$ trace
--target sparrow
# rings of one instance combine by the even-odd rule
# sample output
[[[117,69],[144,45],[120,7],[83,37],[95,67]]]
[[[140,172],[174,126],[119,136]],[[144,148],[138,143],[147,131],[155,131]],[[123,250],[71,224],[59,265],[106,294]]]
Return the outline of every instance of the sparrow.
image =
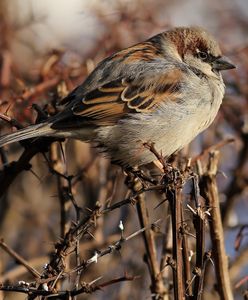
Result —
[[[207,32],[203,29],[198,27],[178,27],[156,35],[147,40],[113,54],[102,61],[98,65],[82,84],[77,87],[62,100],[62,108],[60,112],[44,121],[1,137],[0,142],[0,147],[21,140],[40,137],[71,138],[95,143],[101,152],[106,153],[113,162],[125,167],[141,166],[154,161],[154,154],[144,145],[153,143],[155,147],[164,157],[168,157],[189,143],[212,123],[220,107],[224,95],[225,87],[220,71],[235,68],[233,64],[223,57],[218,42]]]

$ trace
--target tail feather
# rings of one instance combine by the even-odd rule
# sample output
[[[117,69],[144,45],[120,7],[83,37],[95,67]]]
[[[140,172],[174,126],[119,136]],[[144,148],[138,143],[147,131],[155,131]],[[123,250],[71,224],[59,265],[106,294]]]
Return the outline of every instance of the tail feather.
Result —
[[[5,135],[1,137],[0,138],[0,148],[5,145],[15,142],[28,139],[33,138],[44,136],[52,136],[52,133],[54,133],[54,129],[51,128],[49,123],[39,123],[41,124],[32,125],[25,128],[19,130],[13,133]]]

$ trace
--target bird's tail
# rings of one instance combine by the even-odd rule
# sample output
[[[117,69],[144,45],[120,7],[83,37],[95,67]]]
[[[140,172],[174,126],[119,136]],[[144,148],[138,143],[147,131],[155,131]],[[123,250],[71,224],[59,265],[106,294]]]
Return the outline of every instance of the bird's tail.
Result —
[[[44,136],[52,136],[52,134],[56,131],[50,127],[52,125],[49,123],[39,123],[41,124],[32,125],[25,128],[19,130],[13,133],[5,135],[1,137],[0,138],[0,148],[5,145],[15,142],[28,139],[33,138]]]

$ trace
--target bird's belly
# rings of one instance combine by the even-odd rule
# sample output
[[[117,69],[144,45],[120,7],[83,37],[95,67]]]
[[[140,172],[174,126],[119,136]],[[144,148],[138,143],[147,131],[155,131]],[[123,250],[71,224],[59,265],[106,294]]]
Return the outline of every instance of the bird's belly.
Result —
[[[189,143],[201,132],[211,124],[219,109],[220,103],[214,104],[210,103],[199,104],[197,108],[193,108],[188,106],[186,111],[183,107],[178,107],[167,109],[163,111],[159,111],[149,115],[140,114],[133,118],[125,120],[118,125],[101,128],[98,132],[98,139],[106,152],[111,156],[112,160],[125,165],[140,165],[148,163],[155,160],[155,156],[143,145],[146,143],[154,143],[156,150],[160,152],[163,156],[167,157],[176,151],[182,148]]]

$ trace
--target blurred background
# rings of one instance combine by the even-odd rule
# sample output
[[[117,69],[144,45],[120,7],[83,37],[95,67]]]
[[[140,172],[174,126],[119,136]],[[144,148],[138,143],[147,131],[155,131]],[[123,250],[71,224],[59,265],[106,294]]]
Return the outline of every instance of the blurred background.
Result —
[[[235,250],[235,244],[240,228],[247,228],[248,202],[248,16],[247,0],[183,0],[117,0],[69,0],[42,0],[0,0],[0,111],[16,119],[23,124],[34,122],[37,114],[30,107],[34,102],[52,111],[48,104],[64,96],[84,79],[102,59],[116,51],[148,38],[171,27],[194,25],[201,26],[213,34],[220,43],[224,53],[237,65],[237,69],[224,73],[224,80],[227,86],[225,98],[221,109],[213,125],[179,154],[184,157],[194,157],[210,146],[222,141],[218,180],[222,209],[227,253],[230,258],[230,271],[235,299],[242,299],[247,286],[247,280],[242,284],[238,284],[248,273],[248,239],[245,233],[239,248]],[[60,235],[60,205],[57,193],[56,177],[50,173],[43,157],[40,153],[32,159],[32,170],[19,174],[0,203],[0,235],[10,247],[14,249],[38,269],[42,268]],[[74,189],[75,197],[79,206],[92,208],[97,201],[101,203],[118,201],[126,197],[127,192],[122,171],[117,167],[111,166],[108,160],[100,155],[87,144],[76,141],[65,142],[66,163],[61,167],[69,174],[82,174]],[[107,279],[120,276],[126,271],[142,277],[132,282],[122,282],[81,299],[150,299],[148,270],[143,261],[144,246],[141,235],[127,243],[119,253],[105,257],[85,274],[82,280],[89,282],[100,276]],[[140,228],[134,207],[124,207],[120,210],[115,211],[101,219],[94,233],[95,239],[89,239],[82,245],[81,254],[84,259],[91,257],[95,250],[108,245],[120,237],[118,226],[120,219],[124,222],[126,235],[130,234]],[[0,249],[0,282],[6,281],[13,282],[29,278],[4,251]],[[163,218],[166,208],[154,209],[158,202],[158,196],[151,193],[149,201],[151,220]],[[20,145],[12,145],[5,148],[9,162],[16,160],[23,150]],[[218,299],[210,276],[204,290],[204,299]],[[25,295],[1,294],[2,299],[25,299]],[[0,120],[1,134],[11,131],[11,126]],[[69,210],[68,221],[75,219],[73,212]],[[234,142],[230,143],[223,142],[230,138],[234,138]],[[158,236],[158,248],[161,243]]]

